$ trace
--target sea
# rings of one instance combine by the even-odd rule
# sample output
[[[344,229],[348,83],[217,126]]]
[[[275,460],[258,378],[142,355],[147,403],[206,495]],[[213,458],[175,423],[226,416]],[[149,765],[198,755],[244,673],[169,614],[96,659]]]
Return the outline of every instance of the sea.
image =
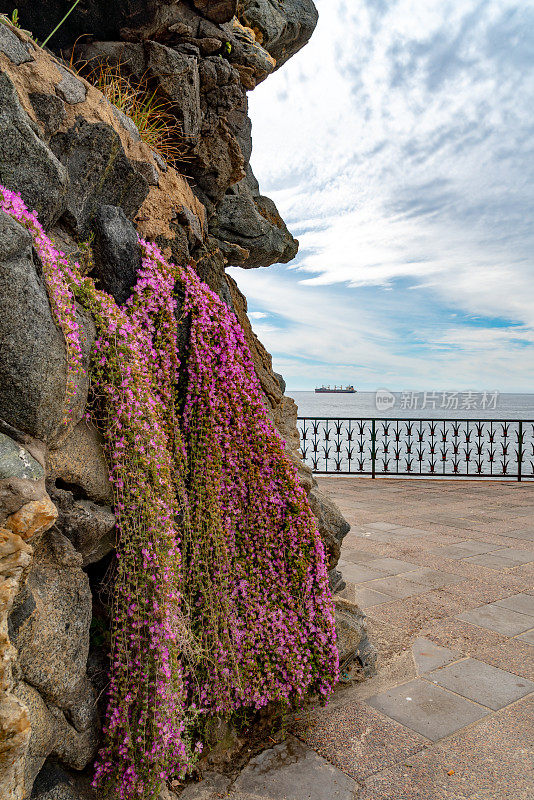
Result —
[[[492,419],[534,421],[534,394],[502,393],[491,391],[447,392],[391,392],[387,390],[380,390],[376,392],[358,391],[353,394],[317,394],[313,391],[292,391],[288,388],[286,394],[294,398],[297,404],[299,417],[369,418],[410,419]]]

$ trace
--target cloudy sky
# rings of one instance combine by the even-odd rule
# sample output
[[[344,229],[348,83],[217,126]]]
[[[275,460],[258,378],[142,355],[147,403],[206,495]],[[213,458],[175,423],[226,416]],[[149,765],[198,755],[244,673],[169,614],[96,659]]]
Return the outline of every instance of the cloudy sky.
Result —
[[[361,389],[466,390],[534,391],[534,0],[316,0],[321,20],[309,45],[250,95],[254,145],[252,164],[263,193],[273,198],[293,234],[300,240],[300,253],[292,264],[232,273],[247,296],[255,330],[273,355],[275,368],[284,374],[290,389],[312,388],[319,383],[351,382]]]

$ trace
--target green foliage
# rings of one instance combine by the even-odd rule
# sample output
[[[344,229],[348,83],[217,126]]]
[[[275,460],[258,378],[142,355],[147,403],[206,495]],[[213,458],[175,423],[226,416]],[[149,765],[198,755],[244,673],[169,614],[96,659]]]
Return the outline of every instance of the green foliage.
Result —
[[[42,44],[43,49],[44,48],[53,35],[57,32],[81,0],[74,0],[74,1],[71,7],[61,20],[46,38]]]

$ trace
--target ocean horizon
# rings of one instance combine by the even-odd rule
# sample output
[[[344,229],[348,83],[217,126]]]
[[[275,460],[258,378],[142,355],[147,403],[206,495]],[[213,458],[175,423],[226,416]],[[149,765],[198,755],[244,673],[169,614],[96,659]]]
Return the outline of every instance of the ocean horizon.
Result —
[[[381,418],[400,418],[463,419],[479,419],[534,420],[534,393],[504,393],[484,391],[449,392],[445,391],[421,392],[358,391],[353,394],[332,393],[324,394],[316,394],[314,390],[302,391],[293,391],[287,388],[287,394],[294,399],[298,407],[298,417]]]

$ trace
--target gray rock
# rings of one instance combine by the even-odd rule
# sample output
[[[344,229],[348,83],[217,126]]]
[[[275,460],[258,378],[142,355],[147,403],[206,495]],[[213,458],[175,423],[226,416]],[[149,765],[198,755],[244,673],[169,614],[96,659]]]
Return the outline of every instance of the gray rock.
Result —
[[[109,480],[109,472],[104,453],[104,444],[102,436],[94,426],[82,420],[58,448],[50,450],[47,455],[47,473],[51,483],[55,483],[56,487],[71,490],[76,499],[90,499],[97,503],[111,505],[113,501],[112,485]]]
[[[183,135],[193,140],[197,138],[200,132],[201,117],[200,102],[200,82],[197,61],[195,57],[186,55],[156,42],[147,42],[145,46],[147,75],[157,83],[160,89],[173,103],[173,111],[181,123]]]
[[[179,796],[179,800],[217,800],[220,798],[228,797],[228,790],[232,782],[230,778],[219,773],[213,772],[208,772],[202,774],[202,779],[199,783],[189,784]],[[163,796],[162,800],[169,800]]]
[[[259,754],[251,760],[235,781],[229,794],[228,798],[260,797],[266,800],[279,800],[284,797],[293,800],[354,800],[359,788],[357,783],[291,735],[287,740]]]
[[[262,36],[262,44],[276,60],[276,69],[281,66],[308,42],[317,24],[318,18],[318,13],[312,0],[244,0],[240,3],[239,18],[242,23],[261,32]]]
[[[276,372],[273,372],[274,376],[278,382],[280,389],[282,393],[285,393],[286,389],[286,384],[285,380],[281,374]]]
[[[78,552],[82,554],[84,568],[88,565],[99,561],[115,548],[116,542],[115,524],[116,519],[110,507],[98,505],[88,500],[74,500],[71,492],[57,489],[51,489],[51,497],[58,507],[59,514],[56,525],[63,535],[67,537]]]
[[[80,237],[88,237],[91,223],[101,205],[112,205],[121,207],[128,218],[133,218],[138,211],[148,193],[149,189],[146,179],[135,170],[126,157],[118,134],[112,127],[104,123],[91,123],[81,118],[65,133],[59,133],[51,139],[50,147],[67,169],[69,181],[66,218],[73,229]]]
[[[46,145],[39,139],[34,130],[35,126],[21,106],[14,85],[5,73],[0,73],[0,183],[12,190],[18,191],[29,208],[37,211],[42,225],[46,228],[50,227],[61,215],[65,206],[66,182],[67,178],[66,171]]]
[[[28,45],[22,42],[16,35],[7,25],[0,22],[0,51],[6,55],[13,64],[18,65],[29,62],[34,61],[34,57],[30,53]]]
[[[119,305],[124,305],[137,281],[137,273],[141,266],[142,256],[135,227],[128,219],[121,208],[104,204],[99,209],[93,221],[94,241],[93,240],[94,275],[99,281],[100,288],[113,296]]]
[[[328,578],[330,587],[332,594],[340,592],[346,588],[346,583],[343,577],[341,572],[335,568],[328,570]]]
[[[65,712],[76,730],[85,732],[95,726],[97,719],[96,705],[91,686],[86,676],[86,667],[89,649],[89,629],[92,612],[92,598],[87,576],[81,568],[82,557],[67,539],[53,528],[44,535],[35,548],[34,562],[26,582],[26,589],[33,600],[12,626],[14,642],[19,654],[19,664],[24,680],[37,690],[48,705]]]
[[[245,262],[238,265],[247,268],[266,266],[277,262],[286,263],[294,258],[298,250],[298,242],[291,235],[272,201],[268,197],[254,196],[246,178],[231,189],[224,197],[218,207],[216,219],[210,228],[210,232],[222,240],[236,244],[250,252]]]
[[[69,105],[75,105],[85,101],[87,92],[86,86],[68,70],[59,65],[55,65],[62,76],[60,83],[56,87],[57,92]]]
[[[45,136],[48,138],[57,133],[67,119],[67,115],[63,101],[58,96],[35,92],[29,94],[29,98],[39,121],[43,125]]]
[[[46,762],[36,779],[33,786],[33,790],[31,796],[31,800],[80,800],[80,796],[77,790],[73,786],[72,778],[62,769],[57,764],[50,762]]]
[[[0,337],[2,344],[0,351],[0,417],[11,425],[41,440],[53,443],[69,428],[62,423],[65,417],[67,371],[66,352],[63,335],[53,321],[48,297],[38,264],[34,260],[31,235],[26,229],[2,211],[0,215]],[[80,419],[87,397],[88,379],[86,374],[80,374],[76,394],[71,403],[73,421]],[[87,368],[89,352],[94,336],[94,328],[89,318],[80,311],[78,321],[81,329],[85,368]]]
[[[318,521],[319,532],[324,543],[328,562],[328,568],[333,569],[339,560],[341,543],[343,539],[350,530],[350,525],[344,518],[335,504],[315,486],[312,487],[308,496],[310,506]]]
[[[159,173],[157,168],[151,163],[147,161],[132,161],[135,168],[147,181],[149,185],[154,186],[159,186]]]
[[[231,46],[228,57],[231,63],[235,65],[240,75],[241,80],[247,89],[254,89],[257,83],[265,79],[275,69],[275,61],[249,28],[242,25],[234,18],[232,21],[221,25]]]
[[[97,744],[96,726],[80,731],[68,722],[63,713],[56,707],[47,705],[37,690],[22,680],[14,690],[14,694],[28,708],[31,725],[31,734],[28,751],[25,756],[24,771],[25,797],[36,797],[45,800],[79,800],[79,794],[64,794],[69,785],[63,781],[53,781],[49,779],[48,768],[45,764],[47,757],[56,759],[66,766],[78,770],[83,769],[95,756]],[[37,778],[44,766],[43,779]],[[35,794],[31,791],[35,782]]]
[[[360,681],[373,675],[376,670],[377,652],[368,637],[366,618],[359,606],[341,598],[335,598],[335,621],[340,664],[340,673],[342,682]]]
[[[0,432],[0,480],[13,477],[35,481],[42,479],[45,473],[41,465],[23,448],[9,437]]]
[[[238,5],[237,0],[193,0],[194,7],[209,20],[219,24],[229,21],[236,14]]]
[[[31,726],[31,733],[29,746],[24,758],[24,781],[26,793],[26,798],[30,794],[34,781],[49,755],[53,751],[56,740],[56,726],[54,718],[40,694],[35,688],[21,681],[14,690],[14,694],[28,709]]]
[[[120,123],[128,132],[133,141],[141,141],[141,137],[139,131],[132,118],[128,116],[113,104],[110,104],[113,114]]]
[[[80,51],[84,59],[92,63],[102,62],[114,66],[120,65],[121,73],[133,76],[137,81],[144,82],[149,79],[173,105],[172,112],[181,124],[183,136],[193,141],[199,137],[201,124],[200,85],[198,65],[199,48],[189,43],[179,45],[182,52],[155,41],[147,41],[143,44],[120,42],[95,42],[81,46]],[[192,48],[192,52],[184,52],[184,47]]]
[[[55,33],[50,41],[49,46],[56,52],[69,49],[82,34],[89,34],[96,39],[109,39],[117,38],[122,27],[127,25],[133,28],[138,28],[152,20],[157,9],[168,5],[167,0],[118,0],[86,0],[76,6]],[[33,0],[13,0],[8,4],[2,2],[2,10],[7,6],[18,7],[20,19],[38,40],[43,41],[63,17],[69,8],[63,0],[44,0],[40,2]]]

